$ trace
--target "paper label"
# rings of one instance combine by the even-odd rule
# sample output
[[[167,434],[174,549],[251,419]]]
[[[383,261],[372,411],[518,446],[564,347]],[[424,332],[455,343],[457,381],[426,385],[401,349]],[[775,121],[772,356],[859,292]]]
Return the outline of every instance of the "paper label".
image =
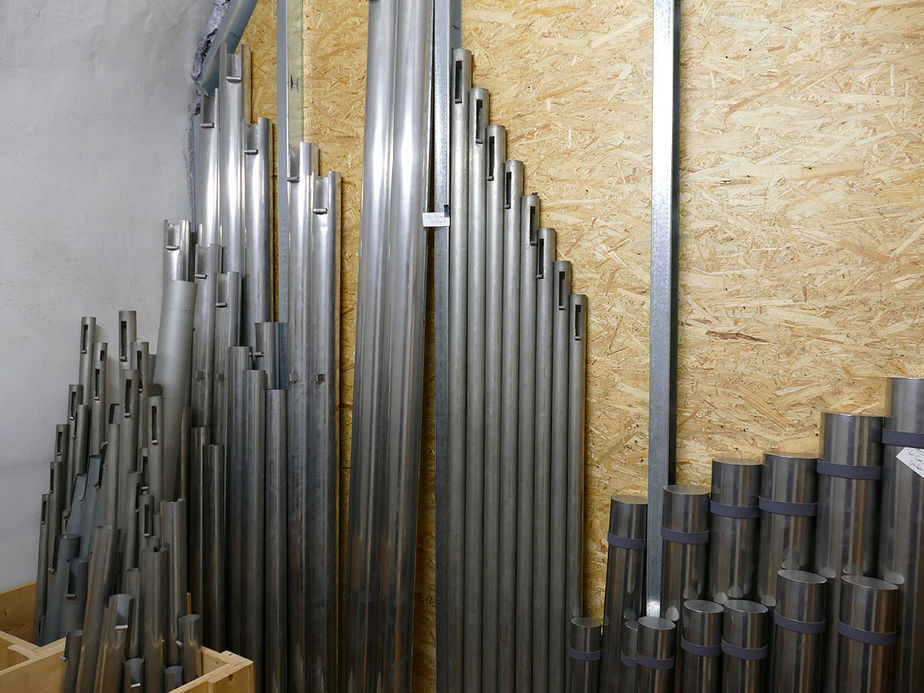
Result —
[[[897,454],[897,458],[921,477],[924,477],[924,449],[905,447]]]

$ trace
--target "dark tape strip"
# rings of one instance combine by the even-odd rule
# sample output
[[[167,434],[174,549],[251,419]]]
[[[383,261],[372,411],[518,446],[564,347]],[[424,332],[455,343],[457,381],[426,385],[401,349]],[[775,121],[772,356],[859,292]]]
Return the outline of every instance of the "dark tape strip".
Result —
[[[803,503],[773,500],[759,497],[759,508],[764,511],[777,514],[808,517],[816,515],[816,503]]]
[[[650,658],[641,654],[637,653],[635,660],[638,666],[644,667],[648,669],[663,670],[668,670],[674,668],[674,659],[658,659]]]
[[[756,648],[747,648],[729,643],[723,639],[721,642],[721,649],[723,653],[735,658],[747,660],[764,660],[767,656],[768,650],[767,646]]]
[[[710,532],[707,530],[699,532],[685,532],[662,527],[661,532],[662,539],[676,543],[696,545],[708,543]]]
[[[826,629],[826,620],[810,622],[794,619],[784,616],[777,611],[774,611],[774,623],[784,629],[802,634],[822,634]]]
[[[889,646],[894,645],[897,640],[897,631],[885,632],[877,632],[869,631],[848,625],[839,620],[838,623],[838,633],[843,636],[849,639],[866,644],[873,645]]]
[[[612,533],[607,533],[607,540],[609,545],[630,550],[637,550],[646,548],[647,543],[645,538],[632,538],[620,536]]]
[[[906,447],[910,447],[924,449],[924,434],[918,433],[912,433],[883,429],[882,432],[882,444]]]
[[[710,501],[710,512],[715,515],[732,518],[741,519],[755,519],[759,518],[760,510],[758,506],[741,506],[725,504],[713,501]]]
[[[569,657],[574,660],[588,662],[599,661],[601,658],[601,650],[589,651],[583,651],[573,648],[569,648]]]
[[[861,480],[881,480],[882,470],[881,466],[865,466],[837,464],[818,459],[816,469],[819,474],[834,477]]]
[[[620,652],[620,662],[624,665],[628,667],[633,669],[637,667],[637,663],[634,658],[629,657],[626,653]]]
[[[704,657],[713,657],[721,655],[722,652],[721,645],[704,645],[692,643],[681,636],[680,643],[682,649],[687,652],[694,655]]]

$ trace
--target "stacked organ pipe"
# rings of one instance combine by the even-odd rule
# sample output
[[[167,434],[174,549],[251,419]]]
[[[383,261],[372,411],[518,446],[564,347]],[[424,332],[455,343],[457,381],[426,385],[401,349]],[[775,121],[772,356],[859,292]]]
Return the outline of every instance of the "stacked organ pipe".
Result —
[[[539,226],[540,196],[523,193],[524,163],[507,159],[507,130],[490,120],[490,93],[472,83],[472,55],[460,48],[453,53],[450,113],[450,213],[448,447],[445,472],[448,482],[447,505],[436,510],[446,517],[447,549],[437,564],[437,600],[446,624],[437,643],[437,674],[439,690],[563,690],[574,678],[568,677],[573,651],[570,629],[575,618],[582,618],[582,560],[586,299],[571,292],[578,273],[571,263],[557,258],[556,230]],[[597,677],[583,672],[581,689]],[[638,600],[640,593],[633,590],[626,601]]]
[[[67,635],[65,691],[121,691],[123,684],[158,693],[202,675],[201,645],[237,651],[255,662],[257,688],[268,692],[337,690],[337,536],[340,180],[338,174],[318,175],[316,147],[303,143],[301,164],[291,178],[293,255],[279,271],[292,273],[289,324],[273,322],[271,228],[271,125],[265,118],[250,124],[250,55],[244,46],[239,54],[221,56],[221,78],[215,93],[203,97],[196,132],[196,223],[164,222],[163,301],[156,351],[138,337],[135,311],[120,311],[118,318],[118,378],[108,377],[109,352],[102,327],[92,316],[81,319],[77,384],[68,387],[67,423],[56,427],[49,491],[42,496],[35,639],[42,644]],[[187,613],[187,589],[197,615]]]

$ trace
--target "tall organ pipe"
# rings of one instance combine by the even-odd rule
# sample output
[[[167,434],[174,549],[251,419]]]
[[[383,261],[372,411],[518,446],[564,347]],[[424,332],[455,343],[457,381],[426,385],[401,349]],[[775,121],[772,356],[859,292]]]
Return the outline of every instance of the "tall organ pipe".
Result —
[[[241,472],[241,523],[234,519],[235,524],[243,524],[241,562],[239,567],[242,572],[241,631],[241,653],[255,662],[255,680],[262,683],[264,667],[263,650],[264,639],[263,634],[265,549],[264,536],[265,501],[265,468],[266,414],[265,403],[266,373],[258,370],[247,370],[244,375],[242,398],[244,402],[244,463]]]
[[[255,124],[246,123],[243,165],[243,224],[245,265],[243,305],[244,338],[247,345],[255,348],[255,323],[264,322],[271,320],[271,212],[272,208],[270,187],[272,154],[271,143],[271,122],[266,118],[259,118]]]
[[[586,295],[572,294],[569,299],[569,331],[570,335],[568,389],[567,500],[566,603],[567,616],[576,617],[583,612],[583,553],[585,412],[585,388],[587,333],[587,308]]]
[[[269,693],[284,693],[287,689],[287,619],[286,528],[287,524],[286,507],[286,390],[268,389],[266,393],[266,420],[265,539],[266,581],[265,587],[267,595],[264,640],[265,662],[265,690]]]
[[[841,636],[839,640],[839,666],[836,690],[848,693],[880,693],[915,690],[901,688],[895,685],[895,679],[901,675],[900,666],[896,669],[896,642],[900,641],[897,615],[900,593],[895,584],[874,578],[861,576],[842,576],[839,621],[831,626],[837,628]],[[916,657],[920,658],[920,652],[913,652]]]
[[[200,115],[195,133],[196,161],[195,199],[196,205],[196,216],[195,221],[198,230],[197,245],[207,247],[220,244],[218,217],[219,196],[218,179],[218,160],[219,156],[217,118],[217,102],[212,98],[204,94],[201,99]]]
[[[220,243],[227,251],[224,271],[244,274],[246,270],[243,222],[243,184],[244,120],[249,117],[250,50],[243,45],[239,54],[229,54],[224,50],[220,51],[220,79],[217,91],[219,133],[218,137],[219,171],[219,227],[221,235]]]
[[[212,426],[212,406],[215,358],[216,318],[216,310],[218,279],[221,263],[221,246],[214,245],[196,247],[196,262],[195,281],[197,289],[193,326],[192,355],[192,376],[190,401],[191,405],[192,427]]]
[[[682,606],[677,673],[680,689],[686,693],[716,693],[720,690],[721,676],[721,642],[723,607],[715,602],[703,600],[686,600]]]
[[[822,650],[822,635],[825,629],[825,601],[826,581],[822,576],[804,571],[780,570],[778,574],[776,605],[772,616],[773,628],[772,648],[769,674],[772,690],[796,693],[812,693],[818,690]]]
[[[426,240],[422,227],[427,176],[428,70],[430,63],[431,3],[426,0],[384,0],[370,4],[369,57],[368,61],[361,232],[362,248],[358,280],[355,386],[349,522],[346,613],[344,633],[346,690],[407,690],[410,686],[414,585],[414,568],[419,467],[426,275]]]
[[[730,599],[750,599],[754,597],[756,584],[757,543],[760,513],[758,502],[762,465],[754,460],[720,457],[712,461],[712,488],[709,506],[711,517],[711,540],[709,548],[709,580],[707,593],[711,599],[720,604]]]
[[[664,617],[675,622],[679,621],[683,602],[687,599],[700,599],[706,591],[705,574],[707,561],[706,544],[709,538],[708,521],[708,491],[702,487],[681,485],[668,485],[663,490],[662,547],[661,613]]]

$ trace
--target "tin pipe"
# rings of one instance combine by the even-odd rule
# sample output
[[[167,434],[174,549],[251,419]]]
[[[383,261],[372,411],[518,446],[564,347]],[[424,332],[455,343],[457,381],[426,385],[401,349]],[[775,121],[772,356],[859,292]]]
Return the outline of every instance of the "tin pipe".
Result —
[[[305,287],[308,298],[308,421],[308,487],[307,502],[312,514],[306,537],[309,556],[307,582],[308,630],[309,635],[307,655],[309,685],[316,690],[329,690],[337,679],[339,512],[339,435],[340,283],[340,176],[330,171],[325,177],[314,177],[313,220],[310,229],[310,262]]]
[[[193,319],[197,286],[193,283],[182,281],[165,281],[158,341],[156,363],[153,381],[163,388],[163,425],[164,499],[171,500],[176,498],[178,478],[178,462],[180,451],[179,433],[181,426],[184,408],[188,406],[190,385]]]
[[[816,520],[814,563],[815,570],[829,581],[826,603],[827,621],[835,625],[840,608],[840,574],[873,575],[878,568],[877,557],[879,498],[882,457],[881,437],[882,417],[863,415],[824,413],[821,418],[822,451],[818,463],[818,514]],[[824,633],[823,673],[820,680],[821,691],[834,693],[838,668],[839,635],[836,627],[828,627]]]
[[[46,609],[48,586],[48,545],[50,540],[48,535],[49,493],[43,493],[41,498],[39,544],[37,566],[36,595],[34,615],[33,641],[38,644],[42,644],[42,624]]]
[[[165,441],[164,400],[161,395],[149,397],[146,412],[144,417],[147,423],[148,437],[146,445],[147,453],[147,468],[142,480],[154,497],[155,502],[159,508],[161,501],[166,499],[165,482]]]
[[[174,501],[164,501],[160,503],[161,540],[165,546],[169,546],[168,561],[168,591],[166,601],[166,649],[167,663],[173,666],[182,662],[178,646],[179,640],[178,619],[187,613],[187,504],[185,498]],[[259,564],[250,563],[249,566],[258,566]],[[259,567],[252,570],[259,573]]]
[[[165,219],[164,221],[163,280],[164,284],[171,281],[190,281],[190,271],[193,259],[191,254],[192,242],[192,234],[190,220],[181,220],[174,224]]]
[[[553,288],[553,312],[551,387],[552,414],[551,420],[549,560],[549,688],[555,692],[565,687],[565,672],[567,659],[565,638],[571,618],[579,617],[581,613],[570,613],[566,608],[567,588],[566,584],[568,475],[569,371],[569,356],[571,339],[570,316],[571,264],[566,261],[553,262],[552,280]]]
[[[663,490],[662,563],[661,604],[662,616],[674,622],[679,621],[683,602],[688,599],[702,599],[706,589],[707,545],[709,534],[708,523],[709,494],[706,488],[683,485],[668,485]]]
[[[144,672],[144,662],[143,658],[132,658],[124,660],[123,679],[123,693],[143,693],[145,677]]]
[[[118,357],[120,364],[120,369],[129,368],[130,364],[130,353],[131,343],[137,340],[137,318],[136,311],[132,310],[120,310],[118,314],[118,320],[119,324],[118,333],[118,340],[119,346]]]
[[[570,620],[567,675],[567,685],[566,689],[570,693],[596,693],[598,688],[601,647],[602,624],[600,620],[591,618],[575,617]]]
[[[103,625],[94,691],[98,693],[120,693],[122,688],[123,664],[129,638],[130,625],[134,617],[134,607],[132,595],[127,594],[113,594],[109,599],[103,618]]]
[[[55,543],[63,528],[63,515],[65,507],[65,485],[66,459],[61,460],[56,453],[56,460],[51,463],[49,469],[49,482],[50,480],[48,527],[48,550],[47,559],[49,568],[55,568]],[[64,441],[68,440],[66,425],[62,436],[60,429],[57,437]]]
[[[127,527],[130,510],[127,486],[129,473],[137,470],[140,420],[145,416],[145,410],[140,409],[140,377],[138,371],[127,368],[120,370],[121,387],[120,385],[121,413],[119,436],[118,472],[119,496],[117,504],[118,526]]]
[[[770,663],[770,678],[772,690],[811,693],[819,690],[819,677],[822,665],[823,634],[826,626],[825,611],[826,580],[822,576],[804,571],[780,570],[778,573],[776,603],[773,615],[773,633]]]
[[[489,115],[489,93],[482,88],[474,87],[469,91],[469,141],[467,313],[466,352],[466,478],[465,489],[464,658],[463,685],[466,690],[477,690],[482,684],[483,555],[484,509],[485,353],[486,288],[485,283],[486,227],[487,126]]]
[[[66,634],[65,646],[61,659],[65,662],[64,671],[61,688],[61,693],[76,693],[77,681],[80,657],[80,653],[83,634],[83,630],[72,630]]]
[[[79,354],[78,381],[82,388],[81,404],[90,404],[91,398],[91,386],[93,367],[93,344],[95,340],[97,326],[95,317],[82,317],[80,329]]]
[[[486,127],[485,259],[484,272],[485,307],[484,320],[485,359],[484,364],[484,518],[482,568],[482,691],[497,691],[499,606],[501,482],[501,438],[503,317],[504,207],[504,163],[506,156],[506,132],[503,126],[493,124]]]
[[[621,648],[619,659],[619,674],[616,680],[616,688],[608,688],[605,684],[601,692],[615,691],[617,693],[635,693],[637,688],[637,647],[639,627],[638,621],[634,619],[621,622],[620,642]]]
[[[221,49],[219,60],[219,85],[217,89],[218,114],[219,224],[222,245],[227,251],[223,270],[229,272],[239,272],[242,276],[246,273],[243,221],[243,180],[244,122],[246,115],[250,77],[250,50],[242,45],[240,53],[230,54]]]
[[[162,394],[161,389],[152,383],[152,376],[150,350],[149,343],[145,341],[131,342],[130,369],[137,373],[138,404],[137,411],[142,413],[147,411],[148,400],[150,396]],[[148,438],[148,427],[147,416],[138,416],[137,446],[139,450],[147,444]]]
[[[683,603],[681,620],[677,678],[680,685],[680,689],[686,693],[719,693],[721,680],[721,640],[723,607],[715,602],[702,600],[688,600]]]
[[[89,567],[89,577],[84,624],[84,636],[82,642],[78,680],[78,693],[89,693],[93,690],[96,674],[102,632],[101,627],[106,604],[115,586],[119,566],[117,560],[120,542],[119,538],[120,530],[111,526],[97,527],[93,537],[93,547]]]
[[[896,690],[924,690],[924,657],[919,656],[924,648],[924,566],[919,559],[924,553],[924,479],[910,465],[916,454],[919,465],[924,445],[924,378],[890,378],[887,382],[886,400],[887,412],[882,432],[883,453],[882,508],[879,571],[881,577],[897,585],[901,593],[899,600],[898,627],[903,634],[897,645],[896,659],[897,667],[894,683]]]
[[[209,429],[195,426],[191,429],[190,444],[190,486],[187,503],[188,537],[187,541],[188,559],[188,580],[192,611],[196,613],[202,613],[203,605],[204,578],[203,557],[204,552],[203,527],[204,506],[212,500],[203,496],[205,466],[204,462],[205,450],[210,437]]]
[[[139,568],[130,568],[123,573],[122,593],[131,595],[133,606],[133,617],[130,624],[125,656],[130,658],[142,656],[143,650],[143,604],[142,595],[141,572]]]
[[[769,622],[767,607],[754,601],[744,600],[727,600],[724,606],[722,645],[723,656],[722,691],[739,691],[743,693],[760,693],[765,690],[765,661],[767,653]]]
[[[86,474],[88,461],[90,418],[90,405],[81,404],[76,407],[75,419],[71,427],[72,436],[70,444],[70,449],[72,456],[72,466],[71,470],[72,480],[77,474]]]
[[[437,588],[438,592],[437,605],[445,605],[437,619],[442,627],[438,645],[438,678],[445,691],[461,690],[463,685],[465,541],[467,330],[468,245],[469,145],[469,119],[471,76],[471,52],[457,48],[453,51],[452,98],[450,106],[450,226],[449,313],[448,442],[446,511],[448,532],[445,564],[438,567]]]
[[[255,368],[265,372],[267,376],[267,389],[285,389],[288,382],[288,374],[286,364],[286,324],[279,322],[260,322],[255,324],[255,350],[253,354]]]
[[[210,426],[213,407],[213,395],[215,360],[216,324],[216,311],[218,280],[221,264],[221,246],[212,244],[206,246],[200,245],[196,247],[196,268],[195,272],[196,298],[193,325],[190,400],[192,423],[194,427]]]
[[[272,158],[270,121],[266,118],[258,118],[255,124],[244,124],[245,144],[243,160],[243,224],[245,264],[243,307],[244,337],[246,345],[255,347],[255,323],[272,320],[271,291],[271,220],[272,204],[270,186]]]
[[[201,95],[200,112],[194,133],[195,141],[195,222],[198,228],[197,245],[204,248],[221,243],[218,218],[219,192],[217,106],[215,99],[208,95]]]
[[[781,569],[804,570],[810,568],[813,556],[814,524],[816,493],[816,458],[812,456],[765,453],[761,482],[760,506],[761,512],[757,588],[759,601],[770,608],[775,604],[777,572]]]
[[[755,460],[721,457],[712,460],[712,479],[710,507],[711,530],[709,552],[709,582],[706,594],[717,603],[722,604],[729,599],[753,599],[756,593],[756,552],[759,529],[760,511],[758,505],[762,464]]]
[[[287,689],[287,614],[286,529],[286,464],[287,460],[286,435],[286,390],[270,389],[266,391],[266,417],[265,536],[266,604],[264,640],[265,644],[265,693],[284,693]]]
[[[59,632],[65,634],[70,631],[79,629],[83,626],[88,594],[89,572],[89,562],[87,558],[76,557],[68,562],[65,594],[63,603],[61,607],[61,619]]]
[[[107,439],[106,435],[108,422],[107,393],[107,362],[108,346],[106,342],[93,342],[92,369],[90,377],[90,386],[89,403],[91,408],[89,440],[89,455],[99,455],[102,447]]]
[[[287,400],[288,488],[288,557],[289,649],[288,653],[289,683],[294,690],[309,690],[306,678],[308,669],[307,652],[309,637],[307,614],[309,557],[307,539],[309,511],[308,504],[308,461],[311,444],[306,423],[309,419],[309,364],[308,360],[309,320],[308,296],[305,289],[308,285],[311,259],[309,248],[315,187],[313,181],[318,169],[318,151],[315,145],[302,142],[293,165],[294,178],[289,180],[289,200],[290,204],[287,343],[288,381]]]
[[[181,650],[182,654],[183,682],[187,683],[201,676],[203,672],[201,652],[202,632],[202,624],[200,616],[196,614],[183,615],[179,620],[179,631],[182,644]]]
[[[568,361],[569,374],[568,381],[567,513],[566,578],[566,602],[567,616],[577,616],[583,612],[583,532],[584,510],[585,392],[587,329],[587,313],[586,296],[572,293],[569,298],[569,325],[570,339]]]
[[[64,467],[65,494],[64,503],[64,514],[69,514],[71,501],[73,497],[73,490],[75,478],[78,473],[75,452],[75,445],[77,413],[82,397],[82,385],[70,385],[68,389],[68,420],[66,437],[68,441],[66,450],[67,454]]]
[[[888,691],[913,690],[899,688],[894,684],[901,672],[901,660],[895,657],[897,653],[896,643],[902,641],[904,634],[898,638],[900,589],[894,584],[870,577],[845,575],[841,579],[841,599],[839,621],[831,626],[837,628],[841,635],[839,642],[839,662],[837,690],[846,693],[884,693]]]
[[[519,161],[508,161],[504,163],[503,184],[503,300],[501,388],[500,518],[499,541],[498,625],[497,686],[499,691],[512,692],[515,687],[515,673],[517,532],[517,472],[519,379],[519,334],[521,205],[523,180],[523,164]]]
[[[203,497],[210,500],[204,505],[203,522],[203,546],[204,598],[203,603],[204,643],[213,649],[224,650],[226,641],[224,561],[226,544],[225,539],[226,524],[225,511],[225,462],[223,448],[219,445],[208,445],[205,450],[203,484]]]
[[[107,426],[106,442],[102,446],[101,452],[103,460],[104,489],[103,498],[104,505],[103,516],[103,524],[116,526],[118,522],[118,499],[120,491],[119,484],[119,458],[120,410],[118,405],[112,405],[110,416]]]
[[[536,194],[521,197],[520,267],[519,366],[517,513],[516,630],[516,687],[522,691],[532,687],[533,585],[535,413],[536,399],[536,327],[539,199]]]
[[[123,531],[125,548],[122,557],[122,565],[123,571],[139,567],[139,554],[142,536],[139,511],[142,489],[141,472],[129,472],[126,482],[126,492],[129,497],[128,523]]]
[[[228,384],[230,377],[228,357],[229,348],[240,344],[241,275],[236,272],[219,274],[216,290],[214,355],[214,373],[211,424],[213,443],[228,446]]]
[[[668,693],[674,689],[674,671],[676,626],[672,620],[662,618],[645,616],[638,619],[638,627],[636,661],[637,690],[641,693]]]
[[[228,605],[242,605],[244,600],[243,587],[244,574],[250,564],[244,564],[244,544],[243,509],[245,468],[247,463],[246,393],[246,375],[251,367],[251,350],[248,346],[229,347],[228,364],[228,437],[226,477],[227,481],[226,500],[227,547],[228,552],[226,560]],[[228,648],[241,653],[243,644],[242,624],[243,613],[235,609],[228,614]]]
[[[62,609],[66,593],[69,576],[69,562],[78,556],[80,549],[80,536],[64,534],[57,537],[53,563],[54,569],[49,572],[49,594],[46,606],[46,614],[43,626],[43,631],[45,643],[51,642],[61,637],[65,633],[61,629]]]
[[[621,674],[620,661],[623,650],[621,639],[626,630],[621,626],[625,620],[634,621],[644,614],[645,600],[645,552],[647,532],[647,499],[631,495],[618,495],[611,498],[608,533],[608,550],[605,587],[601,671],[601,687],[603,691],[616,691]]]
[[[242,397],[244,401],[244,453],[241,484],[241,517],[243,526],[240,569],[242,573],[241,628],[241,651],[244,656],[254,661],[255,680],[262,682],[264,666],[263,655],[264,576],[265,564],[264,550],[266,417],[265,397],[266,375],[263,371],[247,370],[244,375]]]
[[[182,665],[174,665],[165,667],[164,672],[164,690],[169,692],[178,688],[183,685],[184,674]]]
[[[421,0],[387,0],[370,4],[369,50],[361,232],[362,245],[358,283],[355,385],[347,574],[349,582],[344,633],[346,690],[369,690],[376,687],[403,690],[410,688],[418,480],[420,447],[426,289],[426,240],[422,226],[428,168],[428,97],[432,3]]]
[[[166,624],[168,590],[169,548],[155,548],[141,551],[141,570],[144,623],[144,657],[145,689],[149,691],[164,691],[164,675]]]

